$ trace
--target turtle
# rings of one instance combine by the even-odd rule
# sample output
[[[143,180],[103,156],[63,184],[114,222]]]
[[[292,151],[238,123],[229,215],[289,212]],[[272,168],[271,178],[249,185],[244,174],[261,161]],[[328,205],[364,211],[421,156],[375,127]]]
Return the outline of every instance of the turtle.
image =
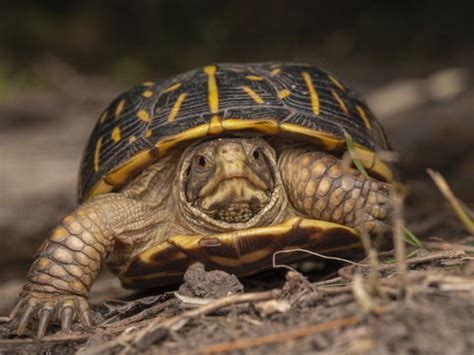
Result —
[[[209,269],[220,269],[242,277],[271,268],[273,254],[300,248],[335,255],[350,254],[361,249],[361,232],[384,239],[390,232],[390,194],[397,179],[396,168],[380,159],[379,151],[391,150],[382,127],[364,101],[347,85],[329,73],[313,65],[293,63],[273,62],[244,64],[214,64],[180,74],[161,82],[145,82],[118,96],[100,115],[83,153],[78,186],[78,207],[62,219],[36,253],[18,302],[10,314],[10,319],[20,317],[17,334],[24,334],[33,316],[38,318],[37,337],[43,337],[51,320],[60,323],[63,330],[69,330],[74,320],[91,327],[88,302],[88,293],[102,265],[107,263],[120,279],[125,288],[146,289],[179,282],[188,266],[199,261]],[[367,173],[356,168],[351,159],[346,159],[348,135],[353,140],[353,150]],[[291,262],[302,258],[301,253],[289,252],[279,255],[282,261]]]

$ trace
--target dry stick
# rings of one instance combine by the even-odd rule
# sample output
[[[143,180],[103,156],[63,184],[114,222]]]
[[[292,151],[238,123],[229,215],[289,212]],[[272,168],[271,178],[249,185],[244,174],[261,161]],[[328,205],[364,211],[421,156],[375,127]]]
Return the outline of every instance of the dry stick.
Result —
[[[295,339],[322,332],[352,325],[358,323],[358,319],[355,317],[349,317],[335,320],[320,324],[293,330],[284,333],[280,333],[254,338],[243,339],[233,342],[226,342],[213,344],[200,350],[200,353],[205,354],[210,354],[224,352],[228,352],[246,349],[264,345],[280,343],[290,341]]]
[[[149,317],[149,316],[154,315],[170,306],[171,306],[179,302],[176,298],[172,298],[166,301],[155,305],[149,308],[146,308],[142,311],[134,315],[116,322],[105,324],[101,327],[106,329],[120,327],[128,325],[131,323],[135,323]]]
[[[406,265],[411,265],[439,260],[442,259],[454,259],[464,257],[466,256],[465,252],[462,250],[453,249],[455,250],[441,251],[443,252],[434,253],[417,257],[406,259]],[[388,265],[383,265],[379,266],[378,271],[385,271],[394,269],[398,267],[398,265],[386,264]]]
[[[129,350],[135,353],[136,349],[132,351],[131,346],[145,348],[154,343],[162,334],[160,330],[169,330],[182,325],[189,320],[198,316],[204,315],[232,305],[251,302],[260,301],[277,298],[281,294],[282,290],[276,289],[269,291],[241,294],[228,296],[215,300],[215,302],[190,310],[179,315],[164,319],[154,320],[150,322],[148,326],[133,333],[123,334],[116,338],[110,341],[95,347],[87,349],[87,354],[100,354],[120,346],[128,346],[125,350],[126,354]]]
[[[440,191],[444,197],[450,204],[455,213],[464,225],[469,234],[474,235],[474,222],[465,210],[461,201],[458,200],[450,188],[448,184],[442,175],[438,172],[434,171],[430,169],[427,169],[428,174],[429,174]]]
[[[401,295],[404,295],[405,291],[406,283],[407,266],[406,261],[406,253],[404,237],[404,231],[403,227],[404,225],[402,211],[403,202],[403,198],[401,194],[394,191],[391,194],[391,198],[393,205],[393,236],[395,251],[395,257],[397,261],[397,265],[399,273],[399,290]]]

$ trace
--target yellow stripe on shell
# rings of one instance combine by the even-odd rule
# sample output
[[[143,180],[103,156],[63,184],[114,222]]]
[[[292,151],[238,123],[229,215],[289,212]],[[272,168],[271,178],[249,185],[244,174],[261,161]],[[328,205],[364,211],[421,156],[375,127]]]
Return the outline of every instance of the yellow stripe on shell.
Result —
[[[124,108],[126,100],[124,99],[117,104],[114,115],[117,120],[120,116]]]
[[[100,137],[96,142],[94,153],[94,171],[97,172],[100,170],[100,150],[102,142],[102,137]]]
[[[116,143],[120,141],[121,139],[121,132],[119,127],[115,127],[112,131],[111,136],[112,140]]]
[[[255,102],[259,104],[263,104],[264,102],[262,98],[253,90],[250,87],[246,86],[242,86],[243,91],[247,93]]]
[[[368,130],[371,130],[371,125],[369,120],[367,116],[365,111],[358,105],[356,105],[356,108],[360,117],[363,121],[365,126]]]
[[[271,76],[275,76],[279,74],[281,71],[281,69],[280,68],[276,68],[272,70],[271,70],[270,74]]]
[[[283,89],[279,91],[278,94],[277,93],[279,99],[283,99],[287,97],[291,94],[291,91],[287,89]]]
[[[261,81],[265,79],[260,76],[254,75],[249,75],[244,77],[247,78],[245,79],[256,81]]]
[[[222,121],[220,117],[216,115],[214,115],[211,119],[210,121],[208,134],[219,134],[223,132],[224,130],[223,126],[222,125]]]
[[[178,98],[174,104],[171,110],[167,119],[168,122],[172,122],[176,117],[179,111],[181,106],[187,95],[187,93],[181,93]]]
[[[347,115],[348,114],[348,110],[347,107],[344,102],[335,91],[331,90],[332,95],[337,102],[342,112]]]
[[[308,72],[302,72],[302,75],[307,86],[310,97],[312,107],[314,115],[319,115],[320,111],[320,108],[318,95],[316,91],[312,82],[312,79]]]
[[[150,81],[146,82],[144,82],[143,81],[142,86],[151,86],[155,85],[155,83]]]
[[[217,113],[219,109],[219,97],[216,79],[215,74],[216,70],[216,66],[205,66],[204,71],[208,77],[208,101],[211,113]]]
[[[152,136],[153,133],[152,130],[147,130],[144,135],[145,138],[150,138],[148,137]]]
[[[137,140],[136,136],[132,135],[133,136],[130,136],[128,140],[130,144],[135,142]]]
[[[153,95],[153,91],[147,90],[143,92],[142,95],[143,97],[148,98],[152,96]]]
[[[106,118],[107,118],[108,113],[109,112],[105,111],[100,115],[99,120],[100,124],[104,123]]]
[[[328,75],[329,80],[338,88],[343,91],[345,91],[345,88],[343,84],[339,82],[336,78],[330,75]]]
[[[150,116],[148,112],[144,110],[140,110],[137,114],[137,117],[142,121],[146,123],[150,122]]]
[[[274,120],[265,119],[257,120],[259,119],[252,120],[234,119],[230,118],[222,121],[222,126],[226,131],[249,130],[254,130],[262,132],[268,134],[276,134],[280,131],[279,128],[278,122]]]
[[[156,156],[153,154],[153,150],[148,150],[137,153],[131,160],[125,162],[114,169],[103,179],[108,185],[112,186],[117,187],[121,186],[127,182],[131,175],[133,173],[144,167],[150,164],[155,160],[156,160]]]
[[[176,83],[167,88],[162,91],[161,93],[168,93],[173,91],[179,88],[183,84],[179,83]]]

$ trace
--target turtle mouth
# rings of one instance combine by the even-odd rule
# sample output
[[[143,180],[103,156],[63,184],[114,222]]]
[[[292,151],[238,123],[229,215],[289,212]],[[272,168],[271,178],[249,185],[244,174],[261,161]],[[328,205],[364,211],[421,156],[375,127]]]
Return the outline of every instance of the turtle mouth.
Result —
[[[263,190],[252,183],[249,179],[241,177],[237,177],[223,180],[210,192],[204,196],[199,197],[195,202],[194,205],[211,218],[228,223],[243,223],[247,222],[253,217],[258,214],[271,199],[271,191]]]

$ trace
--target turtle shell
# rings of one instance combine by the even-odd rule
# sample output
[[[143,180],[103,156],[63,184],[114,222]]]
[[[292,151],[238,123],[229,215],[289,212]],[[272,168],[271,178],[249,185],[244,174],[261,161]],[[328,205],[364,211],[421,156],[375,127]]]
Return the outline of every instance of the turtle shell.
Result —
[[[118,190],[146,167],[165,155],[169,149],[183,142],[213,135],[227,135],[240,132],[256,132],[265,135],[287,135],[296,139],[304,138],[326,150],[342,154],[346,149],[344,130],[352,136],[360,159],[370,174],[387,181],[394,180],[394,174],[390,167],[377,158],[376,151],[389,149],[383,130],[365,103],[347,86],[330,74],[314,66],[288,63],[259,63],[253,64],[217,64],[187,72],[160,83],[146,82],[118,96],[100,116],[84,152],[81,166],[78,193],[79,202],[100,194]]]
[[[318,253],[344,255],[349,255],[362,248],[362,244],[357,231],[353,228],[329,222],[296,217],[278,225],[255,228],[213,235],[179,236],[173,236],[151,247],[131,260],[119,275],[123,287],[145,289],[180,282],[187,268],[192,264],[199,261],[205,264],[207,270],[217,269],[226,271],[239,276],[243,276],[271,268],[275,265],[291,262],[308,255],[302,251],[316,250]]]

